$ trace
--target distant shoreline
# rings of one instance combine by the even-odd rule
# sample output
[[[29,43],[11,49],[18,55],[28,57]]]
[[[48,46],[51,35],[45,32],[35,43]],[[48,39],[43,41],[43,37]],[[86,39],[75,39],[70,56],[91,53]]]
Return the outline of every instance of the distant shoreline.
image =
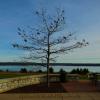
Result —
[[[95,66],[100,67],[100,63],[50,63],[50,65],[55,66]],[[1,65],[6,66],[13,65],[11,66],[19,65],[17,66],[24,65],[22,66],[33,65],[42,65],[40,66],[45,65],[47,64],[45,63],[40,63],[26,62],[0,62],[0,66],[3,66]]]
[[[58,72],[62,67],[65,71],[66,69],[66,72],[69,72],[73,69],[81,68],[85,68],[89,69],[90,72],[99,72],[100,74],[100,67],[96,66],[95,67],[93,66],[51,66],[53,67],[55,72]],[[35,70],[36,68],[36,71],[38,66],[32,65],[22,66],[24,65],[20,65],[16,66],[18,65],[12,65],[14,66],[11,65],[7,66],[9,65],[4,66],[2,65],[1,64],[0,69],[6,71],[6,70],[13,71],[20,71],[21,68],[25,68],[29,71]],[[42,67],[40,66],[43,71],[47,70],[46,69],[46,67]]]

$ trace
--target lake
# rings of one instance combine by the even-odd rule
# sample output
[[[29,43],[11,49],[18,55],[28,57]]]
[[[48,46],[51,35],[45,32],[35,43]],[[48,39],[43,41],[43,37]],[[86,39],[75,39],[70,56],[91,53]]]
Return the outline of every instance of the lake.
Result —
[[[46,68],[45,67],[35,66],[0,66],[0,70],[2,70],[7,71],[5,70],[14,71],[20,71],[21,68],[25,68],[29,71],[33,71],[31,70],[37,71],[39,69],[46,70]],[[54,69],[54,71],[58,71],[62,68],[68,72],[69,72],[73,69],[80,68],[89,68],[87,69],[91,72],[99,72],[100,74],[100,67],[98,66],[99,67],[96,66],[92,67],[94,66],[89,67],[89,66],[84,67],[82,66],[78,67],[80,66],[76,67],[78,66],[52,66]]]

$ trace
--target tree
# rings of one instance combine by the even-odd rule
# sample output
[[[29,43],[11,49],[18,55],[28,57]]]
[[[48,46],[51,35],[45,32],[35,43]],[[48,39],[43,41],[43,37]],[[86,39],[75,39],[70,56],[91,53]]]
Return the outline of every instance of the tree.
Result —
[[[0,69],[0,72],[2,72],[4,71]]]
[[[61,68],[59,71],[59,73],[67,72],[65,70]]]
[[[88,74],[89,72],[90,71],[86,68],[83,69],[83,74]]]
[[[76,70],[74,69],[69,73],[74,74],[76,74]]]
[[[61,68],[59,72],[60,76],[59,75],[60,81],[61,82],[66,82],[67,80],[67,76],[65,75],[67,75],[66,71]]]
[[[80,74],[82,70],[82,69],[77,68],[76,71],[77,74]]]
[[[36,72],[41,73],[43,72],[43,71],[41,69]]]
[[[46,63],[47,73],[47,84],[49,87],[49,71],[50,63],[56,59],[60,54],[67,53],[72,50],[76,48],[80,48],[87,45],[88,43],[84,40],[83,40],[80,42],[75,42],[75,41],[71,42],[73,40],[74,40],[74,36],[73,38],[74,33],[68,32],[64,32],[66,33],[59,34],[62,30],[64,27],[65,23],[64,10],[59,9],[58,8],[54,14],[54,17],[52,14],[51,16],[46,12],[47,11],[43,9],[41,10],[36,12],[35,14],[41,19],[41,23],[39,23],[40,26],[36,28],[30,27],[28,28],[32,31],[30,31],[27,33],[24,29],[18,28],[18,34],[21,36],[24,43],[25,44],[22,44],[14,43],[13,46],[14,47],[25,50],[29,51],[30,53],[28,57],[25,57],[26,59],[39,60],[39,58],[42,63]],[[69,44],[68,46],[68,42]]]
[[[51,66],[49,69],[49,73],[53,73],[54,71],[54,70]]]
[[[76,69],[74,69],[69,73],[74,74],[81,74],[85,75],[85,74],[89,73],[89,70],[85,68],[84,69],[80,68],[81,69],[78,68]]]
[[[21,68],[20,71],[22,73],[27,73],[27,69],[25,68]]]
[[[7,70],[6,68],[6,72],[9,72],[8,68]]]

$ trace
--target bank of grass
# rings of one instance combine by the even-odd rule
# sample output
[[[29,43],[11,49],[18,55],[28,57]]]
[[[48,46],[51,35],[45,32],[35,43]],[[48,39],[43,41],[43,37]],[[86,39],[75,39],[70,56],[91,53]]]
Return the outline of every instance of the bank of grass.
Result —
[[[100,73],[97,77],[100,81]]]
[[[24,76],[35,75],[36,75],[40,73],[25,73],[13,72],[0,72],[0,79],[11,78]]]
[[[34,75],[38,75],[41,74],[39,75],[43,74],[47,74],[45,73],[34,73],[36,72],[31,73],[27,73],[13,72],[0,72],[0,79],[11,78],[25,76]],[[88,75],[83,75],[79,77],[79,80],[89,80],[91,79],[86,76]],[[100,80],[100,76],[98,76],[98,80]],[[72,78],[68,77],[68,81],[69,80]]]
[[[85,75],[86,76],[83,76],[79,77],[79,80],[90,80],[90,78]]]

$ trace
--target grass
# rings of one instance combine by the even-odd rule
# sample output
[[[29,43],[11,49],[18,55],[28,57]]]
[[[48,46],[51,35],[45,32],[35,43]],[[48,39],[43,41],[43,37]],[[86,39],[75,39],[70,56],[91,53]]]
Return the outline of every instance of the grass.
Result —
[[[45,74],[43,73],[25,73],[13,72],[0,72],[0,79],[11,78],[25,76],[34,75]],[[86,75],[82,75],[84,76],[79,77],[79,80],[89,80],[89,79]],[[100,76],[98,76],[99,81],[100,80]],[[70,78],[67,79],[70,80]]]
[[[4,72],[6,73],[2,72],[4,73],[0,73],[0,79],[11,78],[18,77],[25,76],[34,75],[32,73],[28,74],[30,73],[8,73]]]
[[[78,79],[83,80],[89,80],[89,78],[85,76],[81,77]]]
[[[99,81],[100,80],[100,76],[98,76]]]

